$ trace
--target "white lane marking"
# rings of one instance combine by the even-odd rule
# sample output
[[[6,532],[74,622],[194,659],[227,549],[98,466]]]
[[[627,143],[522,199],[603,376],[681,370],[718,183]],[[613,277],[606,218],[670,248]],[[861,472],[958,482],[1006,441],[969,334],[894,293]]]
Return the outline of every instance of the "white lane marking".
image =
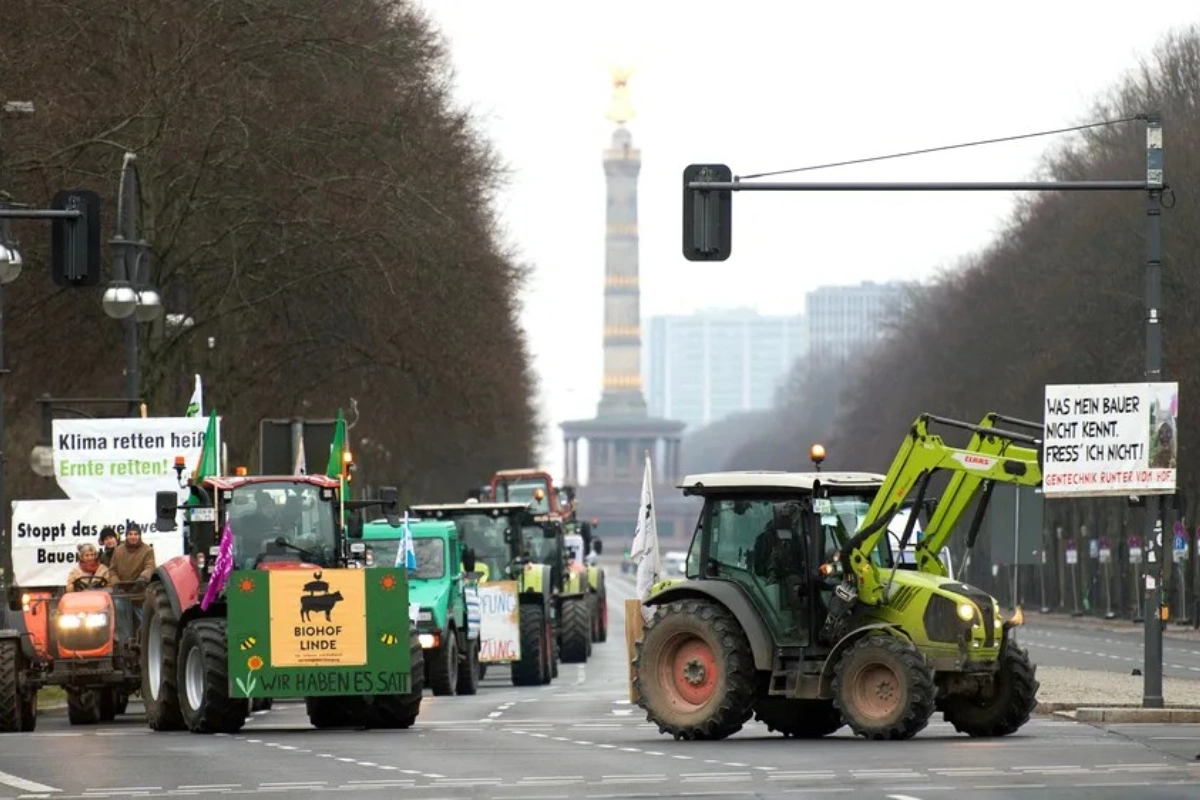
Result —
[[[0,783],[32,793],[55,793],[60,792],[63,790],[0,771]]]
[[[914,797],[910,795],[898,794],[890,794],[886,796],[889,800],[921,800],[918,798]]]

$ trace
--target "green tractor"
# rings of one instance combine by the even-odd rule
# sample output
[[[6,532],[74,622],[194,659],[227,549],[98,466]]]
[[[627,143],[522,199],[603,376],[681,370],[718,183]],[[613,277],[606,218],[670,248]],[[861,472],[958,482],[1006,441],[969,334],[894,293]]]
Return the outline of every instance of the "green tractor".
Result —
[[[455,522],[427,520],[409,523],[417,569],[410,573],[409,602],[416,612],[418,639],[424,652],[425,685],[436,695],[475,695],[481,678],[479,596],[471,575],[476,567],[473,550],[463,547]],[[364,543],[367,549],[366,566],[371,567],[403,567],[397,560],[400,554],[404,533],[386,522],[375,521],[364,525]]]
[[[516,600],[518,637],[502,641],[488,636],[486,618],[481,627],[480,658],[482,677],[488,664],[505,663],[511,664],[511,679],[514,686],[548,685],[558,673],[558,621],[555,604],[555,587],[561,585],[563,565],[554,555],[560,551],[562,524],[539,518],[524,503],[491,503],[471,500],[460,504],[418,505],[409,508],[408,513],[421,520],[454,522],[463,546],[474,556],[471,573],[478,575],[480,594],[486,594],[490,588],[511,588]]]
[[[967,536],[973,546],[995,482],[1040,486],[1041,440],[995,427],[997,420],[1040,429],[1040,425],[990,414],[979,426],[924,414],[916,420],[887,474],[819,472],[825,450],[813,447],[816,473],[734,472],[687,476],[680,488],[705,500],[688,556],[686,578],[659,582],[646,602],[654,610],[633,650],[633,691],[648,720],[677,739],[722,739],[738,731],[752,716],[786,736],[816,739],[848,726],[856,735],[875,740],[909,739],[925,728],[936,710],[959,731],[975,737],[1011,735],[1028,721],[1037,704],[1035,667],[1014,636],[1023,614],[1004,620],[994,597],[948,577],[940,555],[958,521],[982,486],[982,497]],[[886,527],[898,510],[934,507],[915,559],[897,559]],[[928,429],[935,421],[974,432],[964,449],[950,447]],[[955,471],[940,501],[927,499],[931,477],[941,470]],[[909,513],[898,550],[906,549],[919,514]]]

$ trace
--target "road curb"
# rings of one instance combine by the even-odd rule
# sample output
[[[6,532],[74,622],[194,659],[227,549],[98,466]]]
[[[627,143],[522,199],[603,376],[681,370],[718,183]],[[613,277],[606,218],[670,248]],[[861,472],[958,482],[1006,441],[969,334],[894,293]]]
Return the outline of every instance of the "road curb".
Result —
[[[1194,707],[1145,708],[1124,706],[1087,706],[1073,709],[1059,709],[1052,712],[1053,716],[1078,722],[1091,723],[1168,723],[1183,724],[1200,723],[1200,708]]]

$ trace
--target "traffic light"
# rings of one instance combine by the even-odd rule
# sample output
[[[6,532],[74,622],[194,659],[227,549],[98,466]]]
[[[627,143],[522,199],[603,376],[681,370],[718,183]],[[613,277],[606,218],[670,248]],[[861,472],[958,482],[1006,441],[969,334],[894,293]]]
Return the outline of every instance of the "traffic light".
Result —
[[[683,254],[688,261],[725,261],[731,254],[732,190],[694,189],[688,185],[692,182],[733,182],[732,170],[724,164],[692,164],[685,168],[683,175]]]
[[[53,219],[51,235],[52,241],[52,278],[55,285],[76,287],[93,286],[99,282],[101,267],[101,247],[100,198],[95,192],[88,190],[65,190],[57,193],[51,203],[52,209],[79,211],[81,216],[71,219]]]

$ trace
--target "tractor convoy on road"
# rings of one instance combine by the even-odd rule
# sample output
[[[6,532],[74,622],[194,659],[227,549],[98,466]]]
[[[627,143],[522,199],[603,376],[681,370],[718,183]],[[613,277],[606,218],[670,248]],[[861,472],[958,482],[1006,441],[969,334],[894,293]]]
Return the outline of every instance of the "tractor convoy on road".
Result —
[[[563,663],[585,664],[608,635],[608,596],[595,520],[579,520],[574,490],[536,469],[501,470],[458,503],[402,503],[397,488],[381,488],[375,497],[355,499],[349,489],[353,462],[340,412],[325,472],[279,475],[220,474],[216,415],[212,415],[196,470],[175,458],[178,491],[157,492],[154,530],[179,533],[182,552],[157,564],[149,580],[109,583],[86,575],[71,586],[7,585],[0,610],[0,732],[31,732],[37,724],[39,690],[61,686],[73,726],[112,720],[137,696],[151,730],[237,733],[252,713],[282,699],[301,701],[314,728],[405,729],[417,723],[425,688],[437,695],[476,694],[490,666],[507,665],[512,686],[549,685]],[[627,617],[632,697],[661,732],[688,741],[730,737],[753,718],[785,736],[816,739],[843,728],[868,739],[910,739],[937,713],[967,736],[1008,736],[1028,721],[1038,701],[1035,667],[1015,639],[1021,611],[1005,619],[995,598],[952,577],[946,545],[974,502],[965,546],[974,546],[995,483],[1037,487],[1042,481],[1040,425],[990,413],[978,426],[924,414],[913,423],[887,473],[821,471],[824,448],[812,447],[813,472],[727,472],[686,476],[679,488],[704,502],[685,564],[660,579]],[[970,431],[966,447],[952,448],[930,430],[936,424]],[[939,500],[929,494],[934,476],[951,474]]]

